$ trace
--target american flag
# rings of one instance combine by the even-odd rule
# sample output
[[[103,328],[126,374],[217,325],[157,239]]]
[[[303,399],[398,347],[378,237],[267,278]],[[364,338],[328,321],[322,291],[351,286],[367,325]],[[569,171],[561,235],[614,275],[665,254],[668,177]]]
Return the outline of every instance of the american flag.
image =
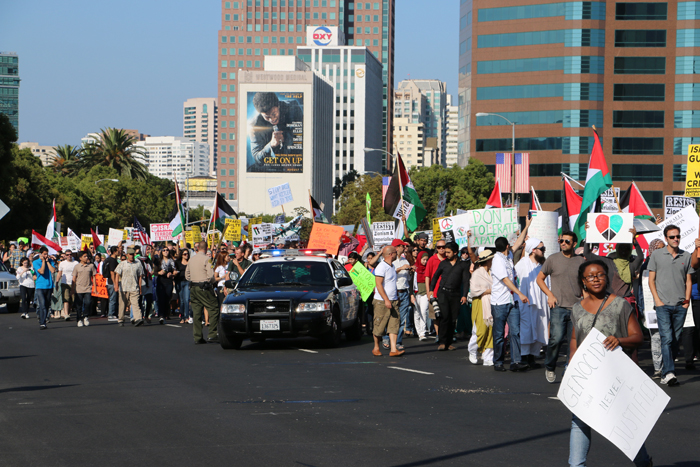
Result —
[[[529,182],[529,153],[515,153],[515,193],[528,193],[530,185]]]
[[[384,208],[384,200],[390,184],[391,178],[390,176],[386,176],[382,177],[382,205]]]
[[[495,177],[499,182],[500,188],[502,193],[508,193],[511,189],[511,153],[496,153],[496,170]]]
[[[140,223],[136,217],[134,217],[134,233],[135,239],[143,245],[150,245],[151,243],[150,238],[146,232],[144,228]]]

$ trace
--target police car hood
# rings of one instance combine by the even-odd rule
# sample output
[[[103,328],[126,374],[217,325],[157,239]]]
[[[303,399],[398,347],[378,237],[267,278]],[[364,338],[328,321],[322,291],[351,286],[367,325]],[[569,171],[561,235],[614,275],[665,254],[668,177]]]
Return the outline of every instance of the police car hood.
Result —
[[[277,286],[271,287],[261,286],[259,287],[249,287],[237,289],[226,297],[224,303],[237,303],[248,300],[291,300],[295,302],[318,301],[326,300],[334,288],[331,286]]]

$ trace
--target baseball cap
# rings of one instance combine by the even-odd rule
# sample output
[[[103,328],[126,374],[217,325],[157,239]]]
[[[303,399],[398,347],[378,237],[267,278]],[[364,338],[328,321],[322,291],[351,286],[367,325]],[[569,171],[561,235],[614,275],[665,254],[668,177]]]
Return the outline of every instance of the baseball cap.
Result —
[[[253,249],[252,255],[253,254],[260,254],[261,252],[262,251],[258,248],[257,248]]]
[[[409,244],[399,239],[394,239],[391,244],[392,247],[401,246],[408,246]]]
[[[429,235],[427,233],[423,232],[417,234],[415,238],[418,239],[423,239],[427,240],[429,239]]]
[[[127,248],[127,254],[135,254],[135,249],[131,247]]]

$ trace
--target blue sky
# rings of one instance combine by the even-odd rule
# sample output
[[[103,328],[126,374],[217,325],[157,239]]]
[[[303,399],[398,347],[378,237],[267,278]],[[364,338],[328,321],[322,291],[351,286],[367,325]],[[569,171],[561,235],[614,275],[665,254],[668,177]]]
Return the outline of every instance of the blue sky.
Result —
[[[191,97],[215,97],[217,90],[217,32],[220,27],[220,0],[122,0],[115,2],[100,0],[3,1],[0,22],[0,50],[19,53],[20,89],[20,141],[36,141],[43,145],[78,144],[85,134],[108,126],[135,129],[151,135],[182,136],[182,102]],[[459,1],[451,0],[427,3],[420,0],[396,0],[395,80],[432,78],[446,81],[448,93],[457,94]]]

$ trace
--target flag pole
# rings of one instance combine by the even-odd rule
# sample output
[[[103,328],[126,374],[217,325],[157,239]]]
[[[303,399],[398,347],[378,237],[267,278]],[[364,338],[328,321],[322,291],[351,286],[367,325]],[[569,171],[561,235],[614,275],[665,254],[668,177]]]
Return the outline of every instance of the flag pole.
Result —
[[[560,172],[561,175],[565,178],[575,183],[582,188],[585,188],[585,186],[568,175],[563,172]]]
[[[310,207],[312,218],[312,223],[315,223],[315,216],[312,203],[311,200],[311,193],[309,188],[308,190]]]

